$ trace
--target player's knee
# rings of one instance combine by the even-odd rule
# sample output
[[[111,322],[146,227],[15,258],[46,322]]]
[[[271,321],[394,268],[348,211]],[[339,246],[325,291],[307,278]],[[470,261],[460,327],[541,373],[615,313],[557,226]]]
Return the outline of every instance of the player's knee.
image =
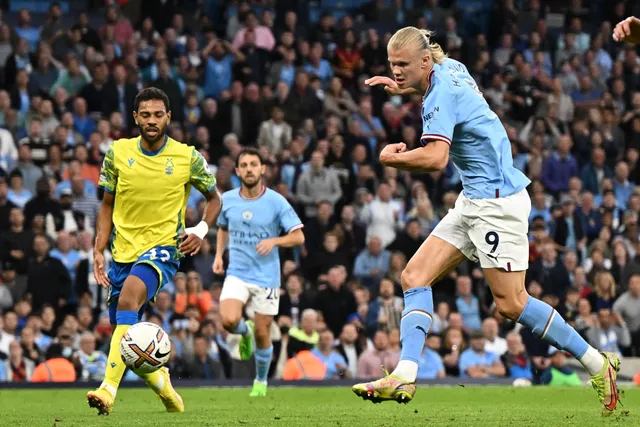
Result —
[[[414,288],[421,287],[429,285],[428,283],[422,283],[422,281],[418,274],[413,270],[409,268],[405,268],[401,274],[401,284],[404,291]]]
[[[500,315],[506,318],[514,321],[518,319],[523,311],[526,304],[526,298],[523,299],[522,296],[516,295],[508,297],[494,297],[495,299],[496,308]]]
[[[117,311],[137,311],[140,309],[140,305],[135,299],[131,298],[123,298],[122,295],[118,301]]]
[[[227,313],[221,313],[221,319],[222,325],[224,329],[231,332],[231,331],[235,330],[239,322],[241,317],[238,315]]]

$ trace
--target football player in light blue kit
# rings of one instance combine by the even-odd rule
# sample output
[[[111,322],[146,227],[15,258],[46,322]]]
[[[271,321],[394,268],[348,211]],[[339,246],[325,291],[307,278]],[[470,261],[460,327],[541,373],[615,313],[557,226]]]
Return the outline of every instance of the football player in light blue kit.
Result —
[[[401,360],[394,372],[377,381],[354,385],[353,392],[366,399],[375,401],[392,400],[405,403],[413,398],[418,364],[426,336],[432,321],[433,305],[431,286],[457,266],[465,257],[480,262],[500,314],[527,326],[537,335],[556,347],[570,352],[583,364],[592,377],[591,381],[604,405],[602,412],[606,416],[615,409],[619,396],[615,382],[620,360],[611,353],[600,353],[586,342],[551,306],[528,295],[525,288],[525,274],[528,267],[528,218],[531,207],[530,199],[525,189],[531,181],[513,166],[509,139],[498,117],[492,112],[465,66],[460,62],[447,58],[439,45],[431,42],[431,32],[408,26],[398,31],[388,42],[388,55],[394,79],[379,76],[368,80],[368,85],[383,85],[391,95],[423,94],[422,116],[423,122],[422,147],[408,151],[404,143],[386,145],[380,154],[380,160],[384,165],[414,172],[430,172],[443,170],[451,159],[462,178],[463,190],[454,207],[437,226],[409,262],[401,276],[405,305],[401,320]]]
[[[218,219],[217,250],[213,266],[214,274],[224,274],[223,256],[225,249],[229,248],[229,262],[220,299],[220,310],[223,326],[230,332],[241,335],[240,354],[242,360],[247,360],[252,356],[254,336],[257,348],[255,352],[256,376],[250,396],[265,396],[267,389],[267,377],[272,358],[273,349],[270,334],[270,327],[274,316],[278,314],[281,279],[278,247],[294,247],[304,243],[303,225],[295,211],[284,197],[263,185],[261,178],[265,168],[258,150],[246,147],[236,158],[236,172],[242,183],[241,187],[224,193],[222,197],[222,209]],[[254,322],[244,320],[242,316],[244,306],[250,300],[255,312]]]

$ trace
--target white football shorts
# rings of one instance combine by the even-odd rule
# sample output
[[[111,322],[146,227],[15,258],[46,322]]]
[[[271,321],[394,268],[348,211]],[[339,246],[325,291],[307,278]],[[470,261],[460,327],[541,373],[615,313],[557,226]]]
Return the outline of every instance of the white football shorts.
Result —
[[[519,192],[508,197],[491,199],[469,199],[461,193],[456,201],[454,208],[449,210],[447,214],[431,233],[437,237],[455,246],[468,258],[473,261],[479,261],[482,268],[501,268],[507,271],[520,271],[527,270],[529,263],[529,241],[527,235],[529,226],[528,221],[531,209],[531,201],[528,192],[524,189]]]
[[[220,301],[227,299],[234,299],[242,301],[244,304],[251,303],[251,307],[256,313],[273,316],[277,315],[279,311],[279,304],[280,288],[268,288],[248,283],[235,276],[227,275],[224,281],[220,297]]]

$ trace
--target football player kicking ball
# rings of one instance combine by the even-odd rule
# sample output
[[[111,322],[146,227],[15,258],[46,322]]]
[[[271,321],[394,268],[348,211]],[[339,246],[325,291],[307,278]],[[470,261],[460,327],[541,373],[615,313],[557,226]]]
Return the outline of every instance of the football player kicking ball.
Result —
[[[388,55],[394,79],[376,76],[368,81],[369,85],[383,84],[387,92],[393,94],[423,94],[422,116],[423,122],[422,147],[409,151],[404,143],[386,145],[379,156],[382,164],[405,170],[428,173],[446,168],[450,158],[462,176],[463,190],[454,207],[436,227],[409,262],[401,276],[405,305],[401,320],[401,359],[394,372],[380,380],[354,386],[353,391],[361,397],[375,401],[392,400],[407,402],[413,398],[419,359],[432,321],[433,305],[431,286],[457,266],[465,257],[480,262],[500,314],[528,327],[538,336],[557,348],[569,352],[582,363],[591,376],[591,381],[603,405],[603,415],[611,414],[620,398],[615,381],[620,362],[617,356],[608,352],[600,353],[592,347],[549,305],[528,295],[525,288],[525,273],[528,266],[528,220],[531,204],[526,188],[530,180],[513,166],[509,140],[499,118],[490,109],[466,67],[460,62],[447,58],[438,44],[430,42],[431,32],[408,26],[396,32],[388,42]]]
[[[236,173],[242,182],[241,187],[224,193],[222,197],[223,205],[218,221],[217,249],[213,267],[214,274],[224,275],[223,256],[225,249],[229,248],[229,262],[220,298],[220,314],[224,328],[232,333],[241,335],[240,354],[242,360],[249,360],[253,352],[253,338],[257,347],[255,353],[256,375],[250,397],[265,396],[267,391],[267,378],[272,358],[273,350],[270,334],[270,325],[279,308],[280,278],[280,262],[278,248],[299,246],[304,243],[303,225],[294,210],[285,198],[278,193],[266,187],[262,182],[265,167],[258,151],[247,147],[236,158]],[[254,322],[243,320],[243,308],[250,299],[255,312]]]
[[[111,324],[115,327],[111,341],[104,381],[99,388],[86,394],[89,406],[97,409],[99,414],[109,414],[112,410],[119,385],[126,368],[120,356],[120,341],[129,328],[140,321],[147,303],[155,298],[158,292],[175,274],[184,255],[194,255],[199,251],[202,240],[217,217],[220,210],[221,199],[216,187],[216,181],[202,155],[194,148],[169,138],[165,133],[171,117],[169,99],[164,92],[156,88],[146,88],[135,97],[133,117],[141,133],[141,137],[114,141],[105,157],[98,185],[105,191],[97,221],[97,233],[94,251],[94,276],[99,284],[109,288],[108,305]],[[168,369],[164,367],[152,373],[141,375],[151,389],[155,391],[169,412],[184,412],[183,400],[171,385]],[[207,198],[203,220],[195,227],[184,229],[186,203],[192,186]],[[103,254],[113,230],[112,250],[113,264],[106,274]],[[144,357],[152,358],[164,355],[152,353]]]

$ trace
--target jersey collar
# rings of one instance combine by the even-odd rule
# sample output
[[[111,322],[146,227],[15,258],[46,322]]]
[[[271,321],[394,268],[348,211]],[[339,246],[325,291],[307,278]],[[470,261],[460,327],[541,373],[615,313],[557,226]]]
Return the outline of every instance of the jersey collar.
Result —
[[[241,189],[242,191],[242,186],[239,190],[239,194],[242,199],[250,201],[256,200],[263,196],[266,192],[267,187],[265,186],[267,185],[262,184],[262,189],[261,193],[257,196],[253,198],[249,198],[243,195]]]
[[[165,140],[162,146],[156,150],[154,151],[149,151],[144,149],[141,144],[141,137],[138,138],[138,147],[140,151],[141,152],[145,155],[150,156],[155,156],[163,151],[167,144],[168,140],[168,135],[165,135]]]

